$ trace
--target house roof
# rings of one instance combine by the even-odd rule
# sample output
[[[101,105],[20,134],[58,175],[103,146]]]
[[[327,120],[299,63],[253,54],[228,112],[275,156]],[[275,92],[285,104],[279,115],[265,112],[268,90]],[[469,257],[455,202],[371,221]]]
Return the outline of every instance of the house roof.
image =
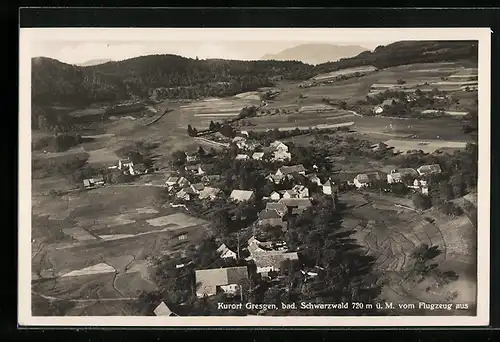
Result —
[[[284,194],[287,193],[291,196],[295,196],[298,195],[297,191],[296,191],[292,189],[290,190],[286,190],[285,189]]]
[[[195,183],[197,184],[192,184],[191,187],[196,190],[198,191],[202,191],[205,187],[202,183]]]
[[[310,199],[306,198],[293,198],[285,199],[283,198],[279,200],[279,203],[285,204],[287,207],[291,207],[306,208],[311,206],[312,204]]]
[[[236,157],[236,159],[247,159],[248,157],[248,155],[244,154],[238,154]]]
[[[298,255],[296,252],[286,253],[273,251],[271,252],[265,252],[257,254],[253,257],[255,263],[257,267],[273,267],[279,269],[282,261],[287,260],[298,260]]]
[[[327,180],[323,185],[323,187],[331,187],[332,185],[331,181],[329,180]]]
[[[284,146],[288,147],[287,145],[281,142],[276,140],[276,141],[273,142],[269,145],[272,147],[276,148],[280,146]]]
[[[243,201],[249,200],[253,194],[253,191],[243,190],[233,190],[230,195],[231,198],[236,200]]]
[[[218,253],[222,255],[223,254],[229,251],[232,251],[226,246],[228,245],[222,244],[217,250]]]
[[[128,158],[124,158],[126,159],[120,159],[120,161],[122,164],[125,163],[131,163],[131,160]]]
[[[286,174],[297,173],[306,171],[303,165],[302,164],[298,164],[298,165],[287,166],[283,166],[280,168],[279,169],[281,172],[282,173],[286,175]]]
[[[392,172],[393,178],[395,174],[399,174],[401,177],[408,176],[417,176],[418,174],[416,170],[412,168],[403,168],[399,169],[396,169],[393,173]]]
[[[240,141],[242,142],[246,141],[246,138],[241,136],[237,136],[231,140],[233,141],[231,142],[236,142]]]
[[[239,266],[237,267],[233,267],[213,269],[199,270],[195,270],[195,275],[196,283],[198,287],[197,293],[204,293],[208,295],[215,294],[216,292],[217,286],[220,286],[232,284],[237,284],[244,279],[248,279],[248,272],[246,266]]]
[[[186,168],[188,170],[197,170],[202,167],[201,166],[200,164],[195,164],[197,165],[187,165]]]
[[[154,310],[154,314],[157,316],[171,316],[173,313],[167,305],[163,302],[161,302]]]
[[[280,219],[282,218],[277,211],[278,210],[264,210],[259,213],[259,218],[260,220],[271,219]]]
[[[262,158],[264,156],[264,152],[254,152],[252,156],[254,158]]]
[[[90,180],[89,179],[85,179],[83,180],[84,186],[90,186]]]
[[[298,192],[300,192],[306,190],[308,189],[303,185],[297,184],[293,186],[292,190]]]
[[[214,196],[215,196],[222,191],[221,190],[217,188],[211,187],[204,187],[204,189],[200,192],[199,197],[201,199],[202,199]]]
[[[265,210],[273,210],[279,213],[286,213],[288,210],[287,206],[283,203],[279,203],[279,202],[277,203],[267,203],[266,206]]]
[[[419,173],[424,174],[436,173],[440,173],[442,170],[439,164],[429,164],[431,165],[426,165],[420,166],[417,170]]]
[[[361,183],[367,183],[372,182],[378,180],[380,180],[380,176],[378,172],[372,172],[370,173],[359,174],[354,178],[356,179]]]

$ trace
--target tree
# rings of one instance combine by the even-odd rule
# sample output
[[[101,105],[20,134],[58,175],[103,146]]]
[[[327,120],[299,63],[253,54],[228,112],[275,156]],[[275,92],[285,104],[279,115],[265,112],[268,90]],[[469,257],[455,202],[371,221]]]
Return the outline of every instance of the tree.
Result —
[[[412,199],[414,206],[418,209],[423,209],[423,210],[427,209],[431,207],[431,203],[429,197],[427,196],[425,196],[417,192],[413,195]]]
[[[188,123],[187,131],[189,136],[192,136],[190,137],[194,136],[193,127],[189,124]]]
[[[214,131],[216,130],[216,126],[214,122],[212,121],[210,121],[209,128],[210,131]]]
[[[206,154],[206,153],[202,146],[199,146],[197,153],[200,158],[203,158]]]
[[[187,157],[185,152],[180,150],[178,150],[172,153],[172,155],[173,163],[177,166],[181,166],[185,164],[186,162]]]

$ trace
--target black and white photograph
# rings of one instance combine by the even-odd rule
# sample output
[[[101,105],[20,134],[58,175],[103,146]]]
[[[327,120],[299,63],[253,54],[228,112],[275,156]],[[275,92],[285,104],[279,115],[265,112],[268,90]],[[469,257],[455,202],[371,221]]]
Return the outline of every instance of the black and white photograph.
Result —
[[[20,140],[19,295],[20,320],[28,325],[160,325],[164,326],[277,325],[424,325],[471,325],[487,321],[489,287],[490,29],[242,29],[41,28],[20,30]]]

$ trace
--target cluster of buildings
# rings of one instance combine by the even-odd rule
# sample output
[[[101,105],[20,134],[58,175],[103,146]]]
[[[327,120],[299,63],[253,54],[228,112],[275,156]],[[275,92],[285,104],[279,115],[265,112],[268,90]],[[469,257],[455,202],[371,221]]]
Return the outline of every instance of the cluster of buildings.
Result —
[[[232,267],[195,270],[196,296],[200,298],[212,296],[222,292],[226,294],[235,296],[242,295],[245,284],[249,284],[250,276],[251,271],[248,266],[236,266]],[[250,255],[245,260],[255,263],[255,275],[267,279],[276,279],[279,275],[284,261],[297,262],[299,258],[298,252],[289,252],[285,242],[261,242],[252,236],[247,242],[247,249]],[[229,249],[224,244],[219,247],[218,251],[221,258],[230,258],[237,259],[237,254],[233,251]]]
[[[143,165],[137,166],[128,158],[118,160],[117,165],[113,165],[108,167],[109,170],[117,170],[126,175],[133,175],[131,176],[147,173],[148,171]],[[105,185],[104,177],[101,175],[96,177],[88,178],[83,180],[83,185],[85,190],[91,189]]]
[[[427,195],[429,190],[426,178],[432,175],[440,174],[442,170],[439,164],[430,164],[428,165],[423,165],[416,169],[410,168],[403,168],[391,170],[391,172],[387,174],[386,178],[387,184],[393,184],[400,183],[404,184],[409,188],[415,189],[425,195]],[[377,182],[384,181],[379,172],[374,172],[359,174],[355,177],[352,184],[359,189],[373,185]]]
[[[261,160],[265,159],[271,161],[282,161],[282,162],[291,160],[291,154],[287,145],[279,141],[272,142],[268,147],[263,147],[261,151],[255,151],[259,146],[259,144],[248,140],[244,134],[243,135],[238,136],[233,139],[232,143],[235,144],[242,153],[238,154],[235,159],[238,160],[246,160],[250,159],[257,160]]]

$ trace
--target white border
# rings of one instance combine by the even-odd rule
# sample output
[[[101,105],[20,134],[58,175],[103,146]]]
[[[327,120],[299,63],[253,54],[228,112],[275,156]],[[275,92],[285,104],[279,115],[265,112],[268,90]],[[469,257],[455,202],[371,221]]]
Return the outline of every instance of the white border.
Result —
[[[227,29],[211,28],[105,28],[20,28],[20,93],[19,106],[20,110],[19,153],[19,195],[18,258],[19,262],[18,283],[18,325],[23,326],[135,326],[180,327],[198,326],[211,327],[223,326],[242,327],[248,326],[265,327],[295,326],[310,327],[389,326],[477,326],[489,324],[490,222],[490,84],[491,29],[487,28],[301,28],[231,28]],[[404,316],[376,317],[261,317],[256,316],[236,317],[32,317],[31,312],[31,123],[30,115],[31,101],[31,62],[30,41],[166,41],[305,41],[341,43],[376,41],[382,37],[386,40],[479,40],[479,61],[478,65],[479,87],[479,163],[478,192],[478,249],[477,316],[408,317]]]

